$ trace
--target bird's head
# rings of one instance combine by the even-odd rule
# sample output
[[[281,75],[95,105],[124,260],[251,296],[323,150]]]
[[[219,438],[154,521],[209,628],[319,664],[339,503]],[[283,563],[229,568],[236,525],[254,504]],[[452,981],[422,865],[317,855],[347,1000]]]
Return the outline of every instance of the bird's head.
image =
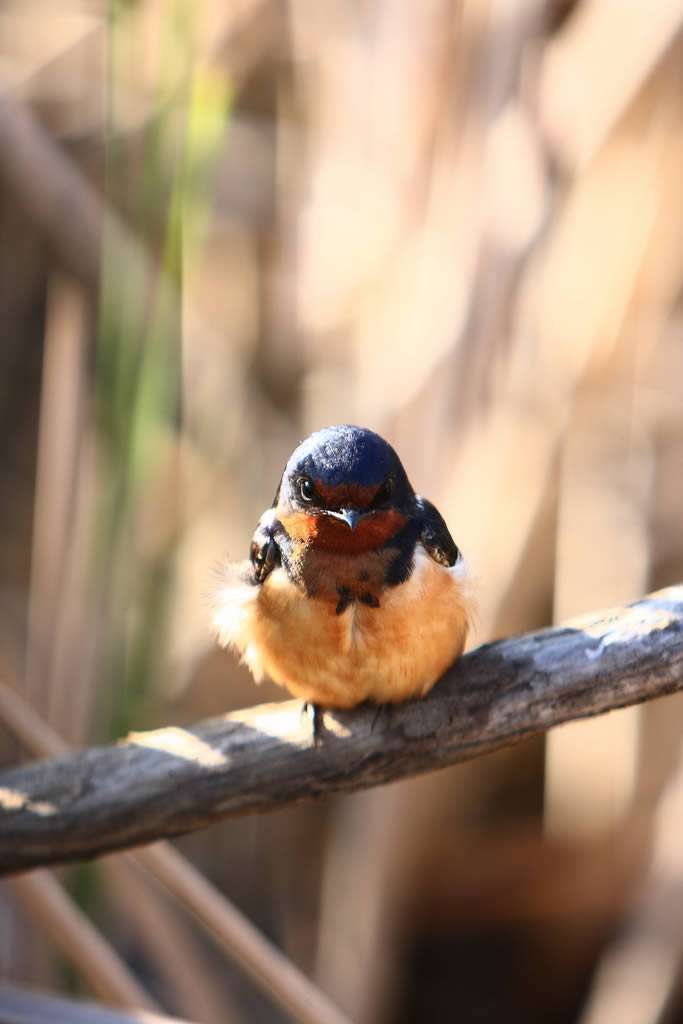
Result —
[[[342,425],[328,427],[313,434],[298,446],[288,460],[275,501],[277,517],[291,538],[318,549],[348,553],[367,551],[382,546],[404,527],[415,508],[415,494],[399,458],[393,448],[376,433],[356,426]]]

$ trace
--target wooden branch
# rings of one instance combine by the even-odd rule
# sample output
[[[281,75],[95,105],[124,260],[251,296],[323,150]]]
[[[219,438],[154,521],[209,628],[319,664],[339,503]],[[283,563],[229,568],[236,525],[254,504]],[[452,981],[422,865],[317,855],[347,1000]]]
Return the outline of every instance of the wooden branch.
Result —
[[[7,872],[98,855],[192,830],[229,816],[274,809],[304,797],[370,787],[465,760],[566,722],[683,690],[683,585],[659,592],[637,603],[587,617],[567,625],[485,645],[463,657],[424,700],[382,709],[362,707],[350,712],[326,712],[324,742],[317,748],[313,745],[311,723],[295,700],[256,707],[188,726],[133,734],[120,743],[21,767],[0,775],[0,871]]]

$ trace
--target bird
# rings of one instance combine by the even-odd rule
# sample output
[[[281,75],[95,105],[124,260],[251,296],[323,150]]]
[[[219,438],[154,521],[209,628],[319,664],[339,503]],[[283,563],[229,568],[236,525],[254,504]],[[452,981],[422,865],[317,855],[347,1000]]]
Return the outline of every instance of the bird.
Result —
[[[258,683],[267,675],[313,709],[313,726],[317,738],[324,709],[349,709],[366,702],[382,706],[424,696],[464,649],[473,613],[465,562],[436,506],[414,491],[397,453],[380,435],[366,428],[345,424],[326,427],[310,435],[294,450],[286,464],[272,506],[262,514],[252,539],[249,560],[223,566],[215,596],[214,624],[220,643],[237,653]]]

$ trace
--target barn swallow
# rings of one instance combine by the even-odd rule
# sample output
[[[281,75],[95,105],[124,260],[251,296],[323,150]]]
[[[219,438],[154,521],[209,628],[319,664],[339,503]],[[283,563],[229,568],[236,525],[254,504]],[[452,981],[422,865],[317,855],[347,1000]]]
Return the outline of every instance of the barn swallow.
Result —
[[[470,602],[462,559],[445,522],[435,506],[415,492],[394,449],[374,431],[343,424],[322,429],[302,442],[288,459],[272,507],[262,515],[252,541],[249,561],[224,568],[214,621],[221,643],[237,652],[259,682],[265,673],[313,708],[317,736],[316,714],[323,708],[350,708],[367,700],[382,705],[424,695],[463,650],[469,628]]]

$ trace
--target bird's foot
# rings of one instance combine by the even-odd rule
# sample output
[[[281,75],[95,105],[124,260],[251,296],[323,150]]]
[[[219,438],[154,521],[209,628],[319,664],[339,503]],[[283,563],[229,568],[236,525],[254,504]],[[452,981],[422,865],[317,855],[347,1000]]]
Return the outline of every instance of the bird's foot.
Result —
[[[316,748],[320,746],[322,742],[323,735],[326,731],[324,723],[324,714],[325,710],[322,706],[315,703],[304,702],[302,714],[306,714],[310,709],[312,713],[312,722],[314,745]]]

